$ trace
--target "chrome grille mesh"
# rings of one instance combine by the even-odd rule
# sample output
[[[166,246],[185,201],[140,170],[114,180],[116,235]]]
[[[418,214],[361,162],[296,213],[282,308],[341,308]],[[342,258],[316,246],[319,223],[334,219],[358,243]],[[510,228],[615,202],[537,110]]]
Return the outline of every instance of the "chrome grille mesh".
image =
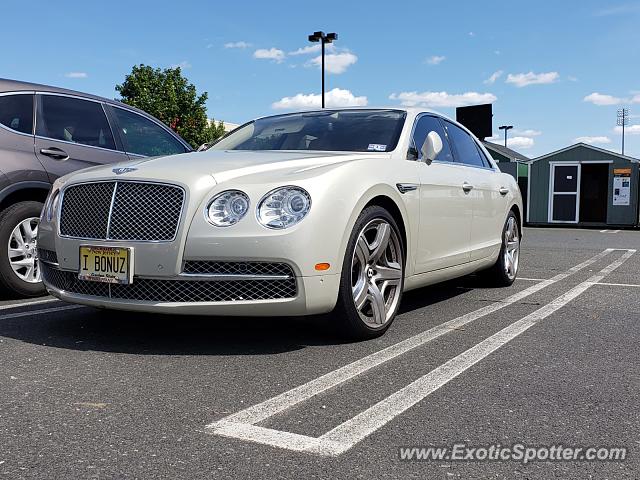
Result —
[[[297,285],[296,278],[265,280],[213,280],[209,281],[183,280],[163,280],[135,278],[133,283],[129,285],[111,285],[104,283],[79,280],[75,272],[63,271],[46,264],[42,264],[42,272],[45,283],[58,289],[77,294],[119,299],[162,302],[221,302],[225,301],[281,299],[295,298],[297,294]]]
[[[186,260],[184,268],[184,273],[195,274],[212,274],[235,275],[265,275],[294,276],[292,268],[288,265],[284,263],[264,262],[239,262],[217,261],[193,260]]]
[[[184,200],[184,192],[181,188],[174,186],[141,182],[102,182],[73,185],[64,190],[60,220],[60,235],[81,238],[141,241],[171,241],[175,237]]]
[[[62,235],[74,237],[106,239],[109,212],[115,186],[115,182],[100,182],[71,186],[65,190],[60,217],[60,231]]]

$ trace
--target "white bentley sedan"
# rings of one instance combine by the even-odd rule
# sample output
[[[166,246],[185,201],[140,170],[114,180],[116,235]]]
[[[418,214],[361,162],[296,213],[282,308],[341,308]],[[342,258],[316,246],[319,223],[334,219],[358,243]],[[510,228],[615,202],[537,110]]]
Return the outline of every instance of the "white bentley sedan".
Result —
[[[382,109],[362,108],[314,111],[261,118],[239,127],[205,152],[137,160],[113,166],[100,166],[71,174],[56,181],[43,210],[38,237],[39,259],[45,284],[51,294],[67,302],[117,309],[181,314],[277,316],[333,313],[326,320],[337,323],[350,338],[369,338],[382,334],[391,324],[399,308],[403,292],[479,271],[493,285],[509,286],[517,275],[522,217],[522,199],[515,179],[500,172],[485,148],[464,127],[439,114],[416,109]]]

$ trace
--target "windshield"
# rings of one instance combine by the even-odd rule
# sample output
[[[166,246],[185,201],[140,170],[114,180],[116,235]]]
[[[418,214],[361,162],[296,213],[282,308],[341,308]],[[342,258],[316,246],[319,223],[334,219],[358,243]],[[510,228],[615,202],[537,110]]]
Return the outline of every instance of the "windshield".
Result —
[[[237,129],[212,146],[216,150],[304,150],[374,152],[390,152],[396,147],[406,116],[406,112],[395,110],[326,110],[322,111],[288,114],[264,118],[249,123]]]

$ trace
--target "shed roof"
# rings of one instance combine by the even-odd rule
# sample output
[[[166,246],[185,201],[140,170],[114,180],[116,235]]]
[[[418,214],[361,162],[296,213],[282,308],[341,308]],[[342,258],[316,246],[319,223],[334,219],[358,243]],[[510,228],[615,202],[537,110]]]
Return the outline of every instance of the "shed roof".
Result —
[[[483,141],[484,146],[489,150],[491,150],[508,158],[512,161],[528,162],[530,159],[516,151],[505,146],[490,142],[486,141]]]
[[[640,160],[636,158],[620,154],[616,152],[591,145],[581,142],[574,144],[569,146],[552,152],[535,158],[530,160],[529,159],[529,163],[533,163],[556,155],[564,152],[578,148],[585,148],[590,149],[594,151],[608,155],[613,156],[632,162],[640,162]]]

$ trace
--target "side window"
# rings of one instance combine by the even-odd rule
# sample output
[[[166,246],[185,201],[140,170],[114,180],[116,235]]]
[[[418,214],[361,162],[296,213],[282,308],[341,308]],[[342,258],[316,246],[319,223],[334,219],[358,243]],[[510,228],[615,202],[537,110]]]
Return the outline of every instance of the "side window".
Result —
[[[0,96],[0,124],[21,133],[29,134],[33,134],[33,100],[34,96],[30,94],[16,94],[10,95]]]
[[[453,158],[447,138],[446,133],[443,128],[441,123],[438,118],[428,115],[423,115],[416,123],[412,139],[412,147],[416,149],[417,157],[418,159],[422,158],[421,148],[428,134],[432,131],[434,131],[440,135],[443,143],[443,148],[436,160],[444,162],[453,162]]]
[[[36,134],[48,138],[108,149],[115,149],[113,136],[101,104],[97,102],[62,96],[52,95],[40,95],[40,102],[36,126]]]
[[[137,114],[121,108],[114,107],[112,110],[118,122],[120,133],[126,152],[147,156],[171,155],[181,153],[185,153],[186,149],[180,142],[158,125],[151,121]]]
[[[468,165],[483,167],[487,167],[486,162],[481,155],[475,141],[468,133],[457,126],[449,122],[445,122],[449,137],[454,147],[456,155],[456,161]]]

